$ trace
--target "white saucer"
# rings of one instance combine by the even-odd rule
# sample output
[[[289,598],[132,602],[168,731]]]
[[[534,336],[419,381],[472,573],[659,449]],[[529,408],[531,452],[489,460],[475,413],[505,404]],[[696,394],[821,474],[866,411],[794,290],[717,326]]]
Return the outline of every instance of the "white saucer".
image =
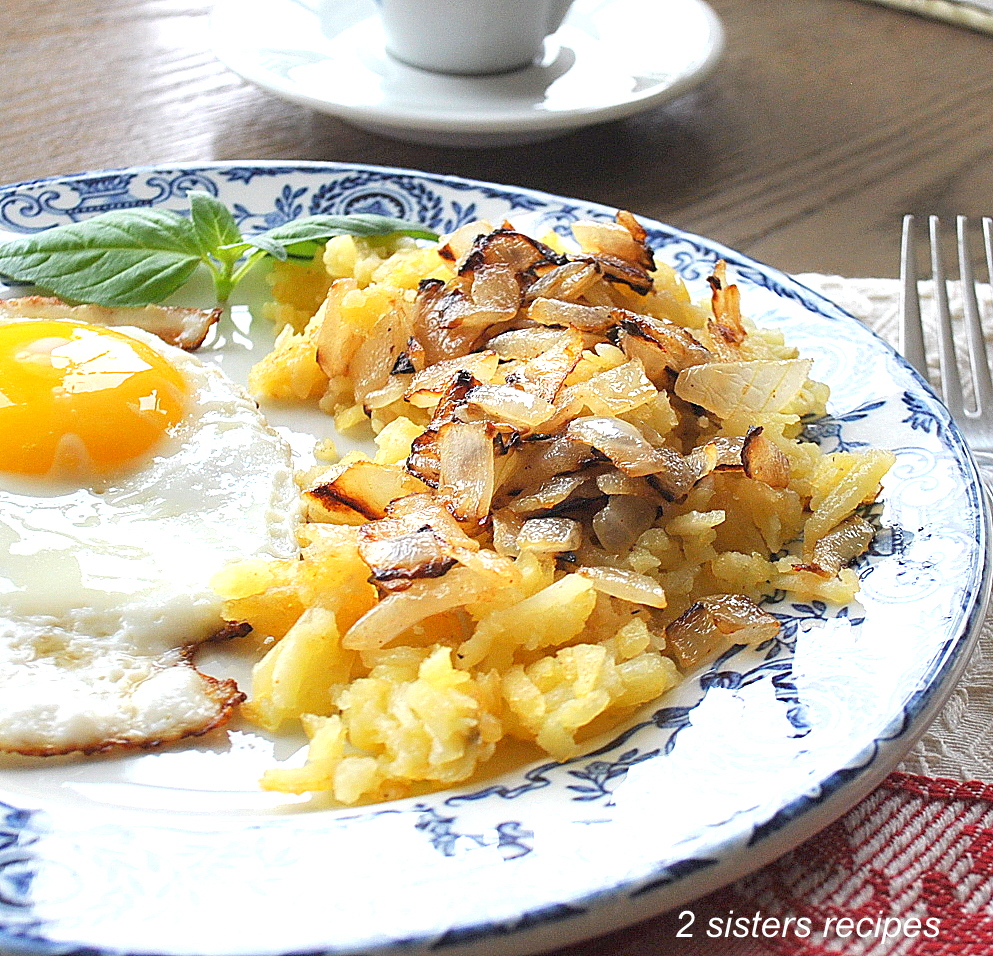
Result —
[[[218,0],[212,18],[213,45],[218,58],[246,80],[278,96],[336,116],[356,126],[399,139],[435,145],[486,146],[539,141],[594,123],[617,119],[673,99],[690,89],[711,70],[723,49],[724,31],[714,11],[702,0],[577,0],[560,30],[546,41],[543,57],[529,68],[485,77],[458,77],[409,67],[387,55],[373,0]]]

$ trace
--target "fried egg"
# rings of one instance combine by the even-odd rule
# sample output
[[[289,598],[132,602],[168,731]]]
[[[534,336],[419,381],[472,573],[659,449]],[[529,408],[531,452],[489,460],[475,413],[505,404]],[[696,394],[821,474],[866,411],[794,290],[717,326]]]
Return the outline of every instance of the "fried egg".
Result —
[[[138,330],[110,329],[78,322],[41,320],[0,325],[0,750],[36,755],[101,751],[117,745],[147,745],[201,733],[222,723],[242,697],[233,681],[210,678],[191,665],[191,649],[222,629],[221,602],[209,586],[212,576],[229,561],[254,556],[288,557],[296,552],[297,497],[289,446],[265,421],[255,403],[219,369]]]

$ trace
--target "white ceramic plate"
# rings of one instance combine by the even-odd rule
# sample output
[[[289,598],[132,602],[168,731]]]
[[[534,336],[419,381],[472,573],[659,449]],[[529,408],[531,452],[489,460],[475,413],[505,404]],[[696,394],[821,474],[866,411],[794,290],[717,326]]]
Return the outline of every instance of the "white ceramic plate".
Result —
[[[817,831],[874,787],[908,749],[951,690],[973,644],[989,575],[987,511],[971,458],[945,410],[900,357],[852,318],[791,279],[707,240],[647,221],[651,244],[701,295],[714,260],[723,256],[742,289],[744,309],[761,324],[778,327],[816,362],[814,373],[833,387],[829,418],[810,424],[810,433],[829,450],[871,444],[894,449],[898,461],[885,483],[876,544],[859,566],[863,586],[857,604],[840,608],[781,599],[768,606],[783,622],[780,638],[754,649],[734,649],[641,713],[627,730],[567,764],[538,763],[489,781],[427,797],[340,811],[257,791],[257,773],[287,749],[237,725],[196,742],[142,755],[0,761],[0,950],[42,954],[61,952],[234,956],[273,954],[523,953],[584,938],[691,900],[778,855]],[[82,218],[104,209],[152,205],[182,210],[191,187],[214,192],[234,210],[244,230],[261,229],[306,213],[372,211],[407,217],[442,232],[481,216],[538,232],[613,212],[600,206],[507,187],[407,171],[329,164],[245,164],[94,173],[0,188],[0,227],[20,233]],[[259,352],[267,331],[241,311],[210,354],[238,377]],[[269,410],[282,428],[329,428],[328,419]]]
[[[245,79],[278,96],[336,116],[362,128],[393,137],[423,143],[462,146],[489,146],[540,140],[598,122],[618,119],[670,100],[692,88],[710,72],[723,48],[723,28],[704,0],[577,0],[559,31],[547,40],[542,57],[529,68],[487,77],[457,77],[410,67],[387,55],[373,0],[218,0],[210,29],[217,58]]]

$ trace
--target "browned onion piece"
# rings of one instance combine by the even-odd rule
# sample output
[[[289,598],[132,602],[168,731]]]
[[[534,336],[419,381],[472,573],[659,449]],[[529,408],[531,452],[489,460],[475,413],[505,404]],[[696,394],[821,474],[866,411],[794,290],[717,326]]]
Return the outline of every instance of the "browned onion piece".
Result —
[[[402,380],[391,376],[399,357],[404,354],[411,337],[411,323],[406,311],[398,302],[396,307],[378,320],[373,327],[355,346],[348,364],[348,375],[352,382],[352,388],[356,401],[374,407],[369,401],[369,396],[389,385],[391,391],[403,395]]]
[[[437,489],[439,482],[439,461],[436,430],[428,429],[412,441],[411,448],[405,463],[405,469],[428,486]]]
[[[814,547],[812,565],[802,566],[827,576],[834,575],[858,556],[864,553],[873,539],[874,529],[864,518],[854,515],[844,521],[819,540]]]
[[[478,550],[480,546],[473,538],[469,537],[441,500],[431,493],[419,493],[394,499],[386,509],[386,518],[376,524],[379,534],[395,536],[429,528],[452,548],[455,555],[462,550]]]
[[[617,470],[611,469],[597,476],[596,481],[597,486],[604,495],[630,495],[650,498],[653,493],[653,489],[643,477],[631,477]]]
[[[605,331],[616,324],[613,315],[615,310],[602,306],[593,306],[545,298],[539,298],[532,303],[528,310],[528,318],[543,326],[569,326],[586,331]]]
[[[441,540],[429,529],[395,537],[376,537],[375,526],[366,526],[360,529],[358,548],[359,553],[372,572],[372,581],[390,591],[406,590],[415,579],[440,577],[457,563]]]
[[[622,282],[643,295],[651,290],[652,282],[651,273],[655,268],[654,258],[647,244],[647,234],[631,214],[626,212],[618,214],[614,223],[601,221],[581,221],[572,226],[573,235],[585,251],[592,254],[604,275],[609,281]]]
[[[578,521],[566,518],[544,517],[525,520],[517,538],[517,543],[520,549],[545,554],[557,554],[576,550],[582,543],[582,528]]]
[[[632,410],[654,399],[658,394],[658,390],[646,376],[642,364],[636,360],[631,360],[594,376],[582,384],[569,387],[575,388],[593,414],[619,415]]]
[[[554,402],[566,379],[579,362],[584,346],[582,335],[578,330],[570,328],[566,334],[553,346],[543,353],[521,364],[506,377],[507,382],[515,385],[550,402]]]
[[[403,399],[405,388],[403,381],[397,377],[393,377],[383,386],[365,394],[362,400],[363,406],[367,412],[387,406]]]
[[[419,285],[412,316],[413,334],[424,350],[425,361],[429,366],[443,360],[460,356],[473,351],[481,334],[480,325],[464,322],[466,315],[474,309],[464,291],[458,288],[449,289],[441,279],[424,279]]]
[[[498,263],[483,266],[472,273],[471,296],[477,307],[487,310],[497,317],[494,321],[504,321],[515,316],[522,304],[522,293],[520,284],[512,267],[507,264]]]
[[[358,288],[357,280],[349,278],[341,278],[333,282],[326,298],[313,319],[321,321],[316,338],[316,356],[319,367],[332,381],[347,376],[349,365],[355,350],[362,341],[352,325],[342,320],[340,313],[341,300],[352,291]]]
[[[741,357],[740,346],[747,334],[741,320],[740,305],[740,292],[735,284],[728,285],[726,279],[726,263],[720,260],[715,267],[714,273],[708,280],[712,290],[712,314],[708,321],[707,329],[714,352],[720,360],[732,361]]]
[[[668,320],[618,309],[616,314],[620,331],[619,342],[622,349],[632,357],[641,358],[648,368],[657,362],[676,373],[686,368],[707,363],[713,359],[712,354],[692,336],[688,329]],[[652,351],[634,347],[632,340],[644,342],[658,351],[653,360],[645,357]]]
[[[730,438],[719,436],[695,448],[686,458],[696,482],[715,471],[740,471],[745,470],[741,455],[745,439],[737,437]]]
[[[579,260],[552,268],[532,284],[526,295],[526,301],[530,302],[540,298],[555,299],[565,301],[576,301],[602,278],[594,262]]]
[[[355,622],[342,637],[342,646],[347,649],[360,650],[372,650],[387,645],[405,631],[428,617],[482,600],[493,592],[495,584],[465,567],[454,567],[441,578],[416,580],[405,590],[387,595]]]
[[[678,663],[685,668],[692,667],[735,644],[757,644],[774,637],[778,634],[780,626],[776,618],[761,609],[745,596],[731,594],[708,597],[696,603],[665,628],[666,649],[674,652]]]
[[[195,351],[204,341],[210,328],[219,320],[223,312],[221,308],[206,310],[169,306],[150,305],[142,307],[110,307],[92,304],[70,305],[55,297],[28,296],[0,301],[0,319],[64,319],[111,327],[129,326],[139,328],[156,336],[167,343],[188,351]]]
[[[437,434],[438,468],[438,492],[445,502],[458,521],[480,526],[487,521],[494,489],[495,460],[493,442],[494,431],[490,423],[480,422],[468,423],[455,421],[442,425]]]
[[[576,572],[591,581],[596,590],[622,600],[655,608],[664,608],[667,604],[663,588],[649,576],[627,569],[607,567],[580,567]]]
[[[408,472],[418,477],[430,487],[438,488],[440,480],[440,462],[438,440],[438,433],[441,427],[454,421],[465,403],[466,396],[479,383],[468,370],[460,369],[448,382],[436,405],[428,428],[413,440],[405,466]]]
[[[425,491],[424,484],[415,477],[396,468],[369,461],[357,461],[335,466],[318,479],[316,484],[303,493],[309,521],[334,521],[356,524],[383,517],[390,503],[398,497]]]
[[[572,496],[588,480],[587,473],[572,473],[552,476],[538,487],[534,492],[516,498],[509,507],[519,515],[552,510]]]
[[[630,549],[637,539],[653,525],[659,511],[654,503],[645,499],[626,495],[617,495],[609,498],[606,505],[592,519],[593,531],[603,548],[613,554],[620,554]]]
[[[504,556],[515,557],[519,555],[520,549],[517,543],[517,536],[523,525],[523,519],[509,508],[495,510],[492,516],[492,527],[493,547],[497,554]]]
[[[540,326],[531,326],[519,329],[512,329],[501,333],[488,340],[487,348],[494,351],[501,359],[512,359],[524,361],[535,358],[570,338],[572,333],[563,329]]]
[[[424,368],[426,364],[424,349],[413,334],[409,339],[403,351],[398,355],[390,374],[395,376],[411,375]]]
[[[674,386],[675,393],[685,401],[703,408],[724,419],[743,414],[750,415],[781,412],[789,406],[805,386],[812,363],[811,359],[786,359],[782,360],[754,360],[735,362],[712,362],[687,368],[679,373]]]
[[[442,238],[439,248],[439,253],[443,259],[453,262],[463,259],[470,251],[477,239],[488,234],[493,231],[493,227],[487,220],[478,220],[464,225]]]
[[[622,211],[616,215],[614,222],[585,220],[575,223],[572,228],[573,234],[584,250],[599,255],[611,256],[628,261],[646,270],[654,270],[655,264],[651,251],[647,245],[647,233],[630,212]]]
[[[483,385],[472,388],[466,395],[465,411],[459,415],[470,421],[487,420],[497,425],[504,424],[509,425],[522,434],[537,431],[542,424],[552,416],[555,410],[553,405],[542,398],[511,385]]]
[[[786,488],[790,480],[790,464],[788,459],[775,443],[765,435],[761,427],[753,427],[747,432],[742,446],[741,457],[745,473],[749,477],[763,482],[773,488]]]
[[[589,444],[574,439],[566,435],[559,435],[542,444],[542,451],[535,465],[535,472],[547,476],[574,472],[584,470],[597,461],[596,457],[591,453]]]
[[[441,361],[433,364],[414,375],[404,393],[404,398],[412,404],[421,407],[429,407],[436,404],[453,385],[460,373],[467,373],[480,382],[488,382],[498,368],[499,358],[495,352],[488,349],[480,352]]]
[[[586,443],[610,459],[613,464],[626,474],[635,477],[666,471],[672,466],[669,457],[664,452],[648,443],[635,426],[619,418],[600,416],[586,416],[572,420],[566,430],[566,436]]]
[[[527,273],[533,274],[538,267],[546,265],[552,266],[564,264],[566,259],[541,242],[511,229],[501,228],[476,239],[459,270],[459,276],[469,275],[484,265],[503,264],[511,266],[518,274]]]

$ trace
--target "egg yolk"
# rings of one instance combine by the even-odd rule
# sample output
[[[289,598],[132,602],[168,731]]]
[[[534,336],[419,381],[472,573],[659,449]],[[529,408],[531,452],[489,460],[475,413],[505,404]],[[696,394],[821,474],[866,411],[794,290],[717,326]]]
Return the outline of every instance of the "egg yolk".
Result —
[[[78,322],[39,320],[0,325],[0,471],[36,476],[71,478],[89,475],[105,476],[134,467],[166,437],[167,430],[183,417],[189,388],[182,374],[152,347],[119,331]]]

